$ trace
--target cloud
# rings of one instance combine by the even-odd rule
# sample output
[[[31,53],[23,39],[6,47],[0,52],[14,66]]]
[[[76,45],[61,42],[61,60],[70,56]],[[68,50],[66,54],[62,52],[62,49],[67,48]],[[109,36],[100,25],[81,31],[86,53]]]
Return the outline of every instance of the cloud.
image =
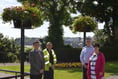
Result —
[[[14,6],[20,6],[22,4],[20,3],[15,0],[1,0],[0,3],[0,15],[2,13],[4,8]]]

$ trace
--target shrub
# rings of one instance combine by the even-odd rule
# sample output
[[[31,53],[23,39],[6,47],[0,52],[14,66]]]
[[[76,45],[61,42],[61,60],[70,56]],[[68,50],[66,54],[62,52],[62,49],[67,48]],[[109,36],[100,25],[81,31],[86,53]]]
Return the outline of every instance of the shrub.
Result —
[[[117,56],[118,53],[117,52],[118,46],[112,45],[114,46],[107,46],[101,47],[101,50],[104,54],[107,61],[114,61],[118,60],[118,54]]]
[[[9,52],[10,53],[1,52],[0,55],[0,61],[1,63],[14,62],[18,59],[17,58],[16,54]]]
[[[8,56],[8,62],[15,62],[17,60],[17,56],[13,53],[9,52],[11,53],[8,53],[7,58]]]

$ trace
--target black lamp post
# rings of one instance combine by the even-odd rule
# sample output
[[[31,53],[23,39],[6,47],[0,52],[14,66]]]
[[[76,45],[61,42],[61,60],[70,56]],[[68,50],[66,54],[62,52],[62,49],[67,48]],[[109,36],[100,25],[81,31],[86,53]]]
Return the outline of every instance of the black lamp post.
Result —
[[[85,27],[84,34],[84,47],[86,44],[86,32],[90,32],[91,31],[91,27],[89,25]]]
[[[14,19],[13,21],[15,29],[16,28],[22,29],[21,30],[21,50],[20,57],[21,61],[20,62],[20,67],[21,71],[20,69],[21,79],[24,79],[24,37],[25,29],[31,29],[32,28],[31,25],[32,25],[30,19],[28,19],[23,21],[20,19]]]
[[[21,70],[20,69],[21,74],[21,79],[24,79],[24,31],[25,31],[22,25],[21,26],[21,56],[20,54],[21,58],[20,57],[21,61],[20,68]]]

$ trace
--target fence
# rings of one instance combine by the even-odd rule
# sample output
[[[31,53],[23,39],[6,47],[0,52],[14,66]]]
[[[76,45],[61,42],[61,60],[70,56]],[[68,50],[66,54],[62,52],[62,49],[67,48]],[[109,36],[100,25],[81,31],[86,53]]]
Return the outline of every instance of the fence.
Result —
[[[1,77],[0,78],[1,79],[12,79],[10,78],[18,79],[16,78],[21,77],[21,75],[18,75],[21,73],[17,71],[6,70],[0,69],[0,71],[5,72],[15,73],[15,75],[13,76]],[[24,76],[26,76],[30,75],[30,73],[26,73],[25,71]]]

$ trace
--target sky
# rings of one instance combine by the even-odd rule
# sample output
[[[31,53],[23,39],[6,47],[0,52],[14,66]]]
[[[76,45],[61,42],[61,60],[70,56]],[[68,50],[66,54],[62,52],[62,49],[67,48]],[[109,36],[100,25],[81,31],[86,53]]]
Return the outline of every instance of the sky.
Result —
[[[1,15],[0,18],[0,34],[1,32],[4,36],[12,38],[19,38],[20,36],[20,32],[21,34],[20,29],[12,28],[14,27],[12,22],[10,25],[10,23],[6,23],[4,24],[1,18]],[[43,25],[37,28],[33,29],[29,29],[25,30],[25,36],[30,37],[35,37],[42,38],[48,35],[48,32],[49,22],[44,22]],[[22,5],[15,0],[0,0],[0,16],[1,14],[2,13],[4,8],[14,6],[18,6]],[[72,33],[72,31],[68,28],[70,27],[67,27],[63,26],[64,30],[64,35],[62,36],[67,37],[83,37],[83,33],[81,32],[75,33],[77,34]],[[103,25],[105,24],[98,23],[99,29],[103,29]],[[87,36],[92,36],[90,37],[94,36],[94,33],[90,32],[91,33],[87,33]],[[72,16],[77,16],[74,14],[72,14]]]

